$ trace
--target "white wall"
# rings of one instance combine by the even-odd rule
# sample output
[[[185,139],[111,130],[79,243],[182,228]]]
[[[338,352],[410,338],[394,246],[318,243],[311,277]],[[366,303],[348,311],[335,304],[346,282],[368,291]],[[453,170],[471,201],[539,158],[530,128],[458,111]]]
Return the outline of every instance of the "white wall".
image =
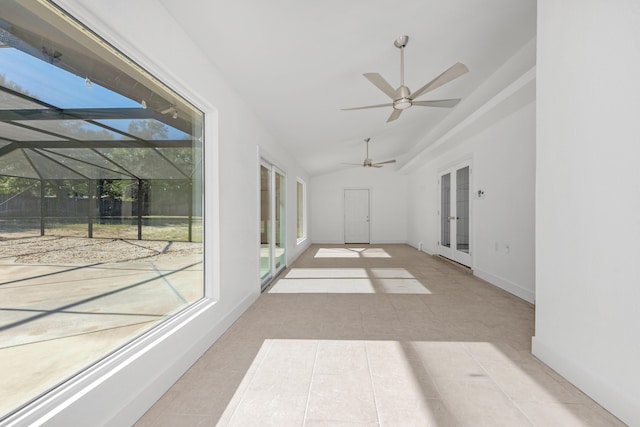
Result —
[[[471,188],[472,231],[471,239],[472,266],[474,274],[533,303],[534,298],[534,238],[535,102],[531,101],[480,132],[460,141],[410,175],[408,218],[408,242],[416,248],[421,243],[424,251],[433,254],[438,252],[437,243],[440,239],[439,204],[440,197],[438,180],[441,170],[461,161],[470,159],[472,163]],[[485,197],[480,199],[473,195],[480,189],[485,192]]]
[[[537,284],[536,333],[533,343],[533,353],[570,380],[629,425],[640,426],[640,214],[640,77],[640,4],[635,0],[568,0],[564,1],[538,0],[537,180],[536,205],[536,270]]]
[[[144,67],[205,111],[205,168],[206,286],[211,297],[169,322],[139,343],[104,361],[28,407],[9,420],[17,425],[29,425],[45,422],[52,426],[89,425],[130,425],[147,410],[259,295],[258,230],[258,146],[288,174],[287,198],[290,202],[288,210],[287,241],[288,259],[297,256],[306,246],[295,244],[295,176],[308,180],[308,176],[290,156],[286,155],[248,108],[227,84],[212,64],[206,62],[193,41],[188,39],[170,15],[154,0],[114,0],[107,2],[87,2],[79,0],[59,0],[59,4]]]
[[[370,188],[370,235],[371,243],[403,243],[407,242],[406,219],[407,189],[407,177],[395,172],[392,164],[381,168],[372,168],[354,167],[324,175],[312,177],[310,183],[311,190],[309,201],[311,228],[311,238],[313,243],[344,243],[344,189],[353,188]]]

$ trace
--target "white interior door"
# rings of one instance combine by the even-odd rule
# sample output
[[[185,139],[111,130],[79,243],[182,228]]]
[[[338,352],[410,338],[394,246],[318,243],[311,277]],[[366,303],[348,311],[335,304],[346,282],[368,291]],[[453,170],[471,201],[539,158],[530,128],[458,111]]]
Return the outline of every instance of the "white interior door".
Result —
[[[471,248],[471,167],[469,163],[464,163],[440,173],[440,238],[438,246],[439,254],[469,267],[472,265]]]
[[[344,237],[345,243],[370,243],[370,218],[369,189],[344,189]]]

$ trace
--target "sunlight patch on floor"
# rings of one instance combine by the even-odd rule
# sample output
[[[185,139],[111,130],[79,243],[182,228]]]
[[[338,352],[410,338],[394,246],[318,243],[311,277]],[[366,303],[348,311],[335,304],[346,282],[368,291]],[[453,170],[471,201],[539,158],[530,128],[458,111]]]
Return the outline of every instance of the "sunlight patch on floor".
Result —
[[[269,293],[344,293],[367,294],[379,293],[398,294],[431,294],[429,289],[404,268],[377,268],[373,269],[359,268],[291,268],[283,278],[279,279],[269,291]]]
[[[316,278],[369,278],[369,275],[366,269],[362,268],[292,268],[284,277],[288,279],[303,279],[307,278],[311,279]]]
[[[366,248],[351,247],[347,248],[319,248],[314,257],[317,258],[391,258],[391,255],[382,248]]]
[[[439,343],[362,340],[266,339],[263,343],[220,418],[219,425],[237,426],[252,425],[259,420],[268,420],[273,424],[285,424],[293,422],[298,425],[310,423],[359,424],[364,422],[374,424],[380,419],[384,424],[411,425],[426,423],[430,425],[452,425],[464,420],[457,420],[454,410],[465,396],[450,400],[439,394],[436,384],[422,360],[421,343],[435,350],[434,359],[444,362],[449,353],[464,350],[463,343],[451,342]],[[491,404],[492,408],[505,409],[500,405]],[[467,378],[473,382],[477,378]]]

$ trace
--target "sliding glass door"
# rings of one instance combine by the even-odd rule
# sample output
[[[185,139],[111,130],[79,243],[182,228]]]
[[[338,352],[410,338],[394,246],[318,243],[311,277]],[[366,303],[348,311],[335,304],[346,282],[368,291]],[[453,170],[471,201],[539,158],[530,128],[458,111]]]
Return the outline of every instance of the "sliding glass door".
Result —
[[[286,185],[285,174],[273,165],[263,160],[260,166],[260,277],[263,290],[267,286],[280,270],[285,267],[286,261],[285,245],[286,241],[285,195]]]
[[[275,233],[273,241],[274,243],[274,250],[273,248],[274,258],[275,270],[278,271],[285,266],[285,231],[286,227],[285,220],[285,176],[274,168],[273,173],[275,186],[273,194],[274,202],[274,222],[273,226]]]
[[[260,278],[263,283],[270,277],[272,260],[270,247],[271,243],[271,230],[270,187],[270,169],[262,164],[260,167],[261,172],[260,211]]]

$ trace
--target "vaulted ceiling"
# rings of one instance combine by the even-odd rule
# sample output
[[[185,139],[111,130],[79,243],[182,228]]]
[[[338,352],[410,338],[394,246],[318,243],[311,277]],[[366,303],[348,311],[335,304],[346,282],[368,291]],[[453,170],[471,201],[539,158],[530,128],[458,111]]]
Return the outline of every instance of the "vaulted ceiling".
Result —
[[[190,0],[187,8],[181,0],[162,0],[163,4],[265,125],[276,140],[291,152],[312,176],[345,167],[342,163],[362,162],[364,155],[364,138],[370,137],[370,155],[375,161],[398,158],[399,162],[391,167],[401,168],[416,152],[416,147],[422,138],[457,110],[464,111],[466,99],[504,63],[536,36],[536,0],[416,0],[394,1],[372,0],[324,0],[320,2],[293,0],[236,0],[232,1]],[[344,108],[391,102],[387,96],[364,77],[363,73],[378,72],[394,87],[400,86],[400,50],[393,45],[400,35],[408,35],[410,39],[405,51],[405,85],[414,91],[457,62],[463,62],[469,69],[468,73],[419,99],[463,98],[462,102],[452,109],[412,106],[398,120],[387,123],[392,107],[350,111],[340,111]],[[469,109],[456,120],[463,120]]]

